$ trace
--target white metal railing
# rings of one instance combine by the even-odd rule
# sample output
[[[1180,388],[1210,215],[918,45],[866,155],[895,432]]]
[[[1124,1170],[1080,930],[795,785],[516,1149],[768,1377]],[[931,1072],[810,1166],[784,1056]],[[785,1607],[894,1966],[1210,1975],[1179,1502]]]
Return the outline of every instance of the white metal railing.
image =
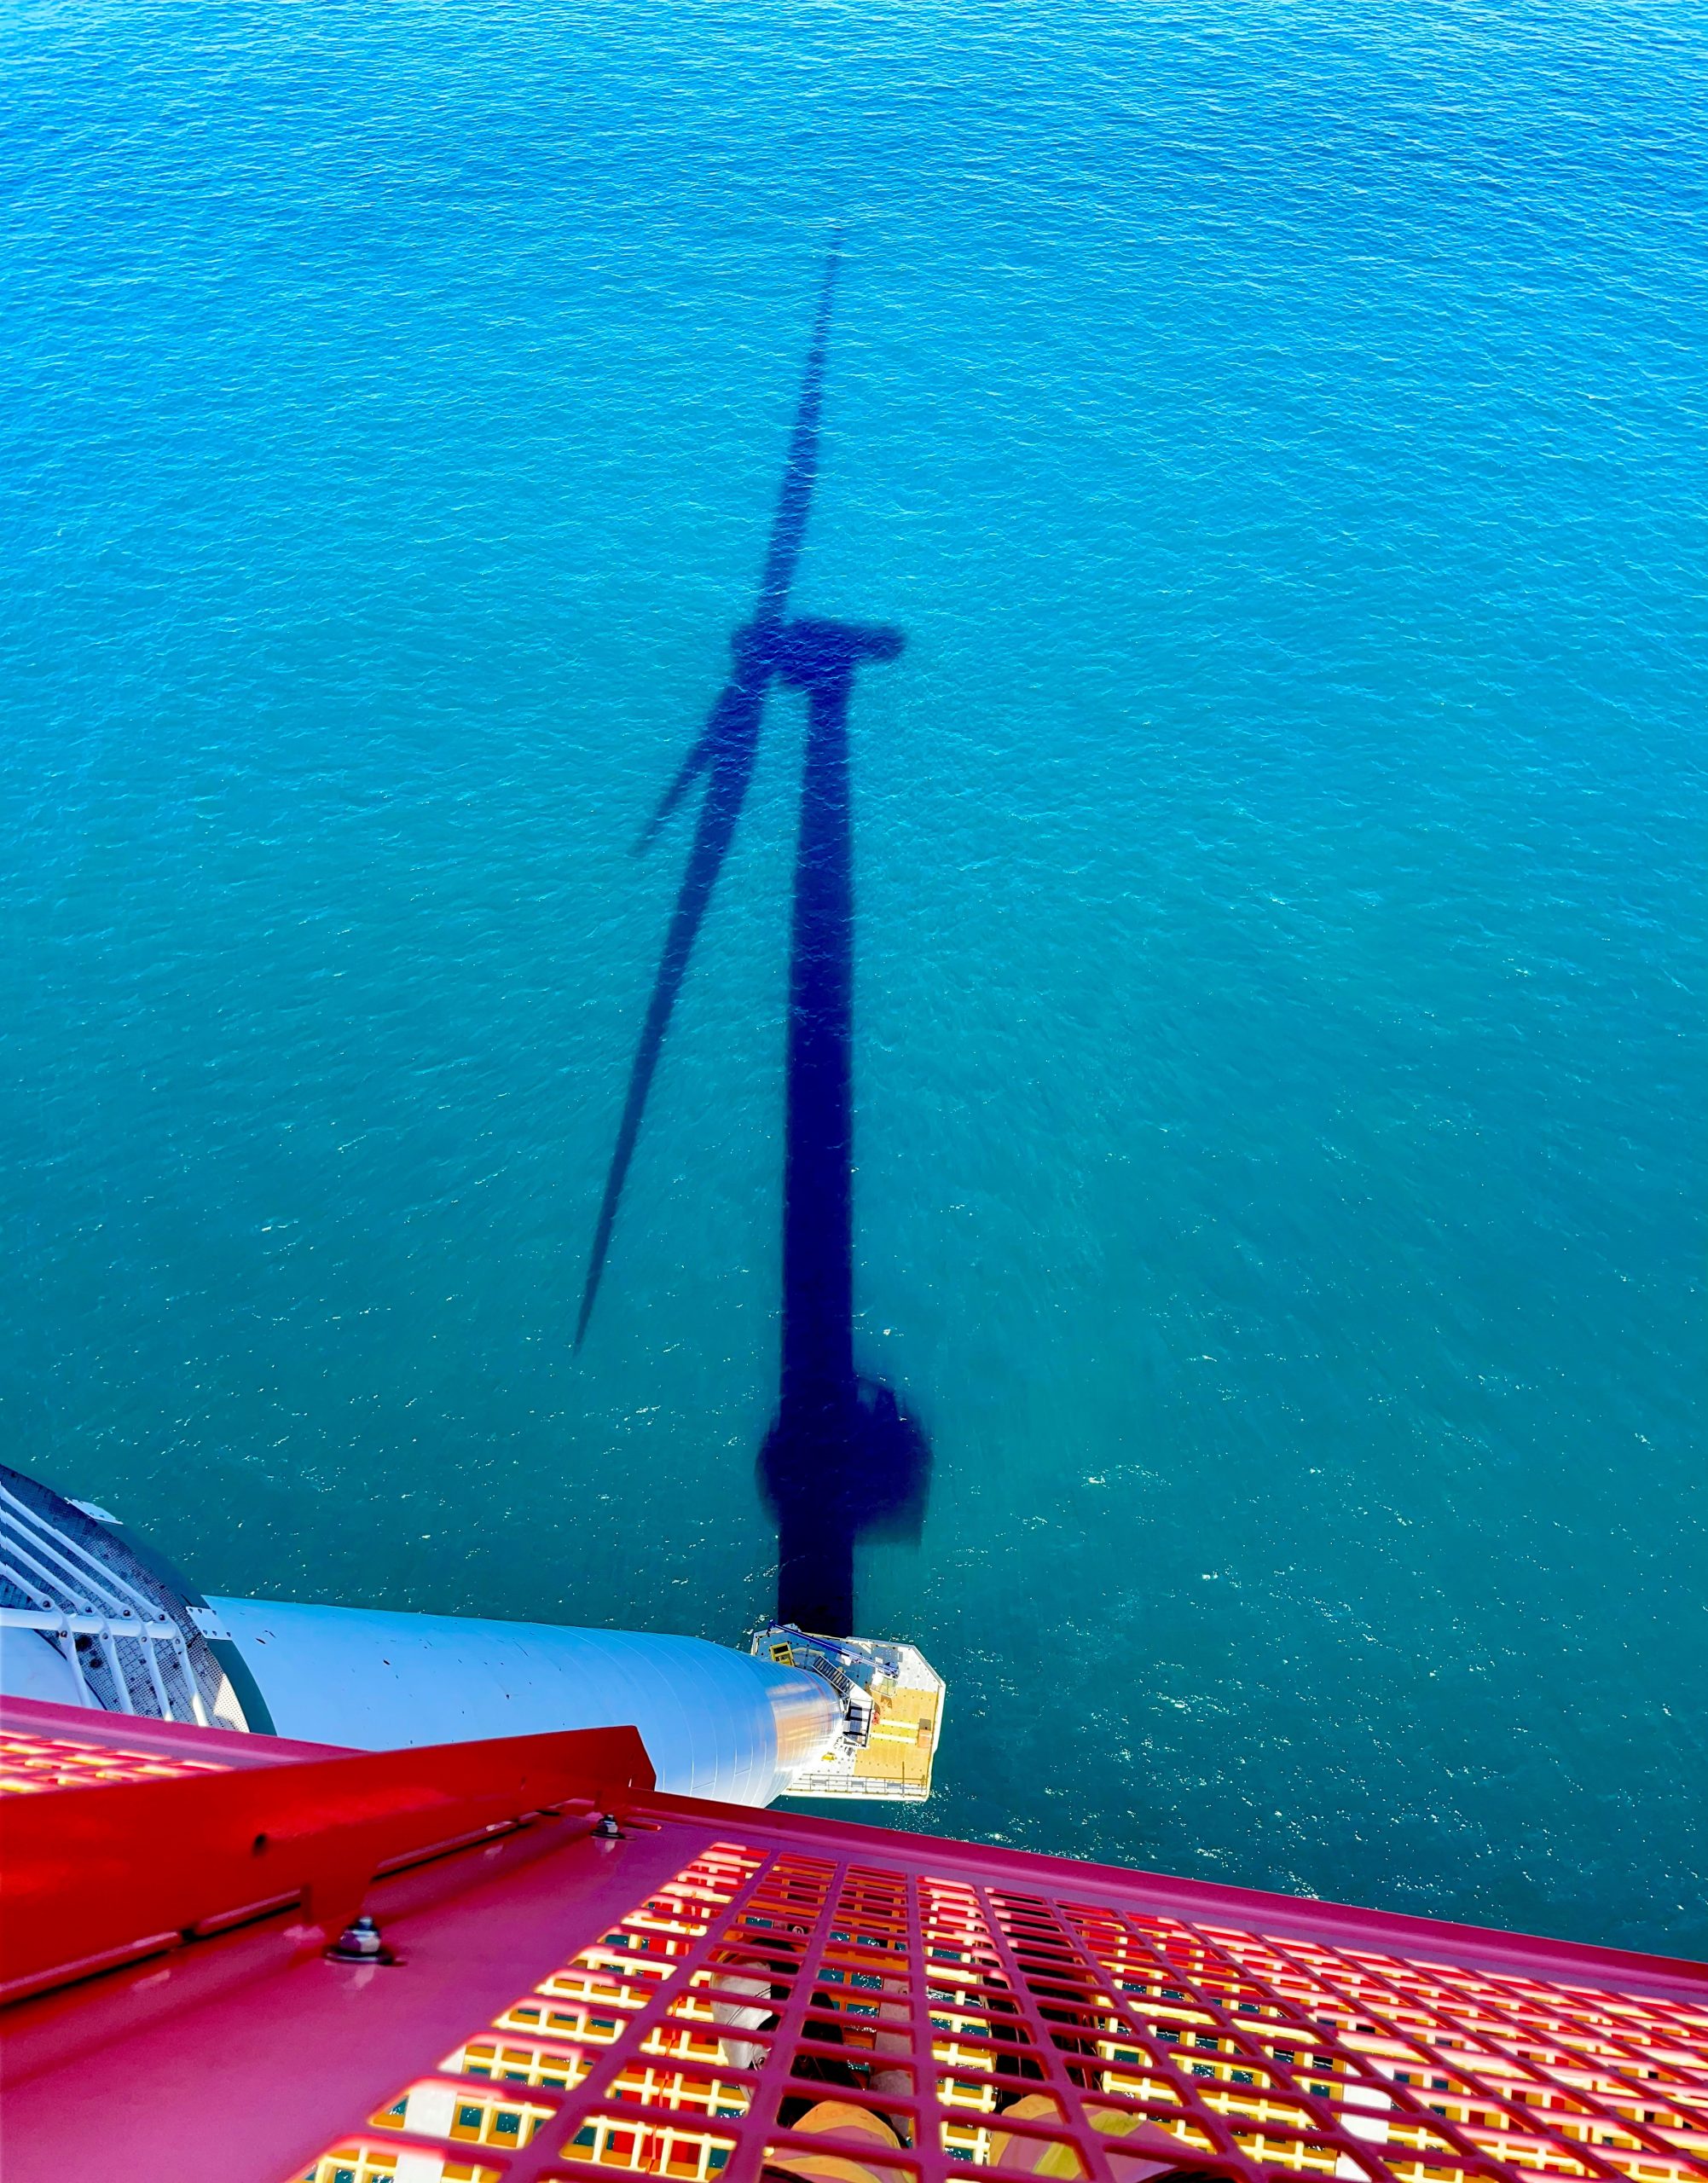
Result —
[[[0,1604],[0,1628],[35,1630],[53,1642],[71,1668],[82,1704],[91,1708],[211,1725],[183,1631],[152,1598],[83,1543],[0,1483],[0,1580],[27,1604]],[[113,1702],[90,1683],[92,1665],[78,1639],[85,1639],[97,1662],[96,1681],[112,1685]],[[176,1711],[169,1688],[175,1685],[182,1694]]]

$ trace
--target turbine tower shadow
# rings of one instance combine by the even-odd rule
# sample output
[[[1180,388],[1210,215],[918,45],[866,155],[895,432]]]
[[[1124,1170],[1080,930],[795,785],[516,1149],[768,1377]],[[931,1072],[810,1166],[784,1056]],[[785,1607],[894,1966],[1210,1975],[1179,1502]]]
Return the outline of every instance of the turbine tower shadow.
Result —
[[[767,697],[774,680],[805,694],[807,731],[794,895],[787,1070],[780,1403],[759,1459],[759,1481],[779,1527],[778,1618],[832,1636],[853,1635],[854,1547],[861,1535],[916,1531],[923,1514],[930,1458],[924,1437],[889,1388],[859,1375],[854,1358],[852,1068],[854,938],[848,715],[854,675],[862,661],[895,659],[904,643],[899,631],[786,615],[816,479],[825,360],[840,250],[831,244],[754,618],[733,634],[732,672],[706,722],[635,846],[643,853],[703,774],[706,788],[638,1045],[594,1232],[575,1340],[583,1344],[608,1258],[624,1184],[674,1008],[750,785]]]
[[[854,1634],[854,1546],[863,1532],[918,1530],[929,1472],[927,1442],[889,1388],[858,1375],[853,1352],[853,1018],[854,909],[848,718],[854,670],[862,659],[894,660],[903,649],[899,631],[800,619],[788,626],[775,656],[775,672],[807,694],[808,721],[794,895],[787,1071],[780,1405],[760,1457],[760,1480],[779,1526],[778,1619],[832,1636]]]

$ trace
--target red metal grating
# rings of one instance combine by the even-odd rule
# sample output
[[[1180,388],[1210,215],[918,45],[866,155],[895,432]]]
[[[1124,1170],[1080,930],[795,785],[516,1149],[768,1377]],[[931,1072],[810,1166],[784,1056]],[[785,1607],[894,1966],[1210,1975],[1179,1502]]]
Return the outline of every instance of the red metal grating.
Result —
[[[62,1788],[150,1780],[226,1770],[226,1762],[129,1750],[120,1746],[90,1746],[52,1738],[0,1732],[0,1793],[35,1793]]]
[[[373,2183],[376,2178],[575,2178],[602,2167],[698,2183],[765,2177],[819,2183],[941,2183],[973,2168],[1131,2183],[1178,2168],[1256,2178],[1305,2173],[1398,2183],[1456,2183],[1458,2178],[1618,2177],[1669,2183],[1708,2174],[1708,2002],[1644,1996],[1159,1914],[1138,1901],[933,1875],[928,1844],[896,1838],[895,1862],[853,1861],[765,1845],[754,1831],[710,1843],[625,1919],[553,1967],[373,2114],[369,2133],[340,2142],[303,2173],[313,2183]],[[413,2151],[398,2168],[397,2133]]]
[[[589,2183],[598,2169],[701,2183],[946,2183],[981,2172],[1126,2183],[1196,2169],[1242,2183],[1304,2174],[1384,2183],[1708,2179],[1708,1972],[1701,1966],[654,1794],[638,1738],[622,1729],[388,1754],[267,1753],[224,1769],[0,1800],[9,1891],[0,1965],[20,1998],[2,2011],[8,2183],[119,2174],[148,2183]],[[327,1942],[364,1901],[396,1960],[328,1960]],[[622,1814],[622,1838],[601,1837],[599,1810]]]
[[[240,1732],[202,1728],[0,1694],[0,1752],[33,1778],[41,1778],[57,1763],[67,1767],[66,1786],[85,1781],[92,1767],[107,1781],[157,1778],[178,1773],[292,1765],[309,1759],[337,1755],[340,1747]],[[114,1759],[142,1771],[120,1771]],[[44,1763],[31,1763],[42,1753],[49,1754]]]

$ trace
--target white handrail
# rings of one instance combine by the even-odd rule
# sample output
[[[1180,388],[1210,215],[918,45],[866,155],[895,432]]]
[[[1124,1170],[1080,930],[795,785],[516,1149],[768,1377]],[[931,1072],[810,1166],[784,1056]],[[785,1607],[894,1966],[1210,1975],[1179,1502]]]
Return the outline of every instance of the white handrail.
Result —
[[[11,1516],[11,1528],[24,1534],[13,1539],[14,1549],[23,1549],[26,1557],[46,1563],[38,1576],[47,1576],[56,1562],[64,1574],[100,1599],[103,1594],[123,1612],[147,1612],[150,1602],[120,1575],[107,1567],[77,1540],[61,1534],[36,1511],[0,1484],[0,1512]]]
[[[208,1718],[185,1632],[158,1602],[4,1485],[0,1483],[0,1536],[7,1549],[0,1561],[0,1581],[32,1604],[0,1607],[0,1628],[35,1631],[51,1643],[70,1665],[80,1704],[103,1711],[103,1699],[90,1685],[84,1645],[93,1646],[112,1689],[106,1703],[129,1715],[149,1707],[141,1685],[134,1691],[122,1644],[136,1642],[159,1719],[177,1720],[169,1685],[174,1672],[187,1696],[190,1718],[206,1727]]]

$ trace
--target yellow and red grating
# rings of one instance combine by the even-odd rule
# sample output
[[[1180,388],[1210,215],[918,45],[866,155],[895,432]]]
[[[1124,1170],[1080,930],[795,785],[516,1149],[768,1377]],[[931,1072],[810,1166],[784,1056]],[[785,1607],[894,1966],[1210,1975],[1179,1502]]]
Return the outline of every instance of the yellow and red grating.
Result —
[[[944,2183],[970,2170],[1132,2183],[1184,2169],[1250,2180],[1308,2174],[1387,2183],[1612,2178],[1668,2183],[1708,2176],[1708,2005],[1187,1920],[1083,1894],[931,1875],[926,1844],[898,1838],[896,1864],[713,1840],[667,1884],[436,2060],[370,2117],[370,2134],[338,2144],[304,2173],[305,2183],[589,2183],[589,2169],[714,2183]]]
[[[0,1793],[35,1793],[65,1788],[88,1787],[229,1771],[223,1763],[188,1758],[179,1755],[76,1743],[42,1736],[0,1731]]]

